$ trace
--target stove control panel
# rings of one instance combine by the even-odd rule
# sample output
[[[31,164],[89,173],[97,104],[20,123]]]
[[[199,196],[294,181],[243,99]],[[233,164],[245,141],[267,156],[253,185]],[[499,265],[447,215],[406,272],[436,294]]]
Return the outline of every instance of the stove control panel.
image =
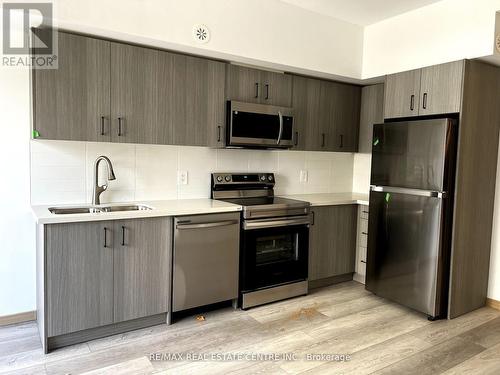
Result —
[[[270,186],[274,186],[275,178],[273,173],[212,173],[212,186],[221,186],[229,184],[234,185],[246,185],[250,184],[257,185]]]

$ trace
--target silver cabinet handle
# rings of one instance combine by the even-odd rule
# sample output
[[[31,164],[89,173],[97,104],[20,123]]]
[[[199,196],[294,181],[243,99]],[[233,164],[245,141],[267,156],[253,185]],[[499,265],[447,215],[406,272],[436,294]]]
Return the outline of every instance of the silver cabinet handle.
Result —
[[[424,93],[423,96],[423,109],[427,109],[427,98],[428,94],[426,93]]]
[[[413,111],[414,109],[414,101],[415,95],[412,94],[410,100],[410,110]]]
[[[266,93],[265,100],[268,100],[269,98],[269,84],[267,84],[265,85],[266,89]]]
[[[208,223],[188,224],[178,224],[176,225],[176,229],[180,230],[191,229],[198,229],[209,228],[225,226],[234,225],[239,223],[239,221],[237,220],[225,220],[227,221],[213,222]]]
[[[216,128],[218,128],[218,133],[217,142],[221,142],[221,127],[220,125]]]
[[[279,121],[279,125],[280,125],[278,137],[277,142],[277,144],[278,146],[281,140],[283,129],[283,117],[281,111],[278,111]]]

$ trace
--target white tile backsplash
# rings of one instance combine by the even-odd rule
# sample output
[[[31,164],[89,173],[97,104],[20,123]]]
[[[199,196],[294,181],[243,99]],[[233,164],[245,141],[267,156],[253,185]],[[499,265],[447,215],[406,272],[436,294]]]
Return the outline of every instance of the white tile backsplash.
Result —
[[[355,161],[355,154],[343,153],[291,151],[274,151],[231,149],[214,149],[203,147],[195,147],[84,142],[51,141],[31,140],[31,204],[90,203],[93,184],[93,167],[95,159],[100,155],[108,156],[113,164],[117,180],[110,182],[108,190],[102,194],[102,202],[120,202],[118,201],[206,198],[210,196],[210,174],[215,171],[226,172],[273,172],[276,176],[276,194],[289,194],[337,192],[344,192],[353,190],[353,165]],[[178,171],[188,171],[188,184],[180,185],[177,181]],[[300,182],[300,170],[308,171],[308,181]],[[104,166],[101,162],[102,176],[106,175]]]

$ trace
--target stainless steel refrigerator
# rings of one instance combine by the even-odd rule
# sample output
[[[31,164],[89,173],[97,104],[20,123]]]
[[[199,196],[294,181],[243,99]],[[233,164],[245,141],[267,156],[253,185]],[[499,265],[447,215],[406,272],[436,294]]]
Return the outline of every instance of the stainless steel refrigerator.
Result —
[[[371,174],[366,285],[366,289],[378,295],[424,313],[432,320],[446,316],[447,307],[453,200],[458,122],[452,118],[395,122],[374,125]]]

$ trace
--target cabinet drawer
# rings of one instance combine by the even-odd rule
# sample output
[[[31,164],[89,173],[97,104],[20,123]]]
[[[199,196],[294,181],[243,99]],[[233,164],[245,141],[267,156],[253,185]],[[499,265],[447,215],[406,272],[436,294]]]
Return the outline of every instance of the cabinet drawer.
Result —
[[[362,246],[360,246],[359,249],[359,262],[365,264],[366,262],[367,252],[367,248]]]
[[[368,206],[360,206],[360,218],[368,220],[369,211]]]
[[[368,232],[368,220],[364,219],[362,219],[358,222],[360,223],[359,233],[362,234],[367,234]]]
[[[366,248],[367,246],[367,234],[360,234],[360,246]]]

